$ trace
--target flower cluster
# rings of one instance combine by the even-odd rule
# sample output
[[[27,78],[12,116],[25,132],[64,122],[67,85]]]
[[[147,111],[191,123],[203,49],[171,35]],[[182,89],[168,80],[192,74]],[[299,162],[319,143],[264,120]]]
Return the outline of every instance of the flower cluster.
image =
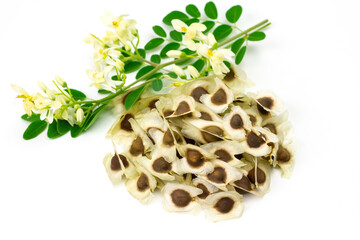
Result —
[[[53,90],[48,88],[43,82],[38,82],[39,87],[43,93],[38,93],[31,95],[21,87],[14,84],[11,85],[14,91],[20,94],[16,97],[23,99],[23,107],[26,113],[29,117],[33,114],[40,114],[40,120],[45,120],[49,123],[52,123],[54,119],[61,120],[65,120],[72,126],[77,125],[81,125],[84,120],[84,110],[77,104],[75,104],[75,100],[71,94],[71,90],[67,87],[67,83],[60,77],[56,75],[54,83],[58,90]]]
[[[218,44],[213,34],[209,32],[206,36],[202,32],[206,30],[206,25],[198,23],[193,23],[189,26],[182,21],[177,19],[176,19],[171,22],[175,30],[186,33],[184,37],[186,46],[191,50],[195,51],[200,57],[204,57],[209,61],[211,65],[215,75],[220,75],[228,73],[229,71],[228,67],[224,64],[225,56],[234,56],[234,54],[231,50],[225,49],[217,49]],[[170,57],[177,58],[186,56],[184,52],[176,50],[171,50],[166,54]],[[199,76],[197,73],[193,74],[194,70],[192,69],[188,69],[191,75]]]

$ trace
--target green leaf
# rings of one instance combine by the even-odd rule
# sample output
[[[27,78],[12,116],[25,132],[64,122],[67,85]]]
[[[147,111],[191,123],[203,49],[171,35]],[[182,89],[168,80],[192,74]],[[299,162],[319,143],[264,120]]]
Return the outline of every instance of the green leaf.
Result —
[[[193,19],[190,19],[184,22],[189,26],[193,23],[197,23],[201,21],[200,20],[196,18],[191,18]]]
[[[117,81],[121,81],[124,80],[120,78],[120,80],[117,75],[115,75],[111,77],[112,80]]]
[[[144,48],[146,49],[144,50],[150,50],[154,49],[162,44],[165,40],[162,38],[155,38],[153,39],[152,39],[146,44]]]
[[[167,35],[164,29],[160,26],[156,25],[157,26],[153,26],[153,30],[158,36],[163,37],[165,38]]]
[[[265,39],[266,36],[264,32],[254,32],[252,33],[248,36],[248,40],[251,41],[260,41],[264,39]]]
[[[58,120],[57,123],[57,132],[60,134],[65,134],[73,127],[67,122],[69,121],[63,120]]]
[[[135,104],[140,97],[145,88],[145,86],[143,86],[135,90],[128,94],[128,95],[125,100],[125,109],[128,110]]]
[[[78,126],[79,125],[74,125],[71,130],[71,137],[75,138],[79,136],[83,131],[83,128]]]
[[[43,132],[46,128],[48,124],[46,121],[42,121],[38,120],[39,121],[34,121],[30,123],[30,124],[27,128],[23,134],[23,138],[26,140],[28,140],[32,139],[36,137]]]
[[[146,74],[155,68],[154,66],[147,65],[140,69],[136,75],[136,79],[138,79]],[[148,76],[147,80],[149,78]]]
[[[231,63],[227,61],[223,61],[224,63],[227,67],[228,68],[230,69],[231,67]]]
[[[201,59],[198,60],[192,64],[200,73],[203,68],[205,63],[202,59]]]
[[[181,33],[176,31],[177,30],[174,30],[170,32],[170,36],[173,40],[181,42],[182,40],[182,35]]]
[[[237,40],[232,44],[231,49],[231,51],[235,54],[237,53],[245,41],[245,39],[243,38],[241,38]]]
[[[106,109],[107,105],[103,105],[99,107],[94,110],[93,112],[87,119],[82,127],[83,129],[83,131],[87,131],[93,123],[97,120],[100,115],[102,111]]]
[[[169,43],[161,50],[160,55],[162,58],[167,58],[167,57],[166,53],[171,50],[177,50],[180,46],[180,44],[175,42],[170,42],[172,43]]]
[[[242,13],[242,7],[240,5],[236,5],[232,7],[226,12],[226,17],[229,22],[232,23],[236,23],[240,17]]]
[[[160,72],[158,72],[154,74],[150,77],[153,78],[159,78],[164,74]]]
[[[178,77],[176,73],[172,72],[171,72],[167,74],[169,76],[176,79]]]
[[[48,126],[48,129],[47,134],[48,138],[53,139],[57,138],[63,135],[61,134],[57,131],[57,123],[58,122],[54,121]]]
[[[162,81],[161,79],[157,79],[153,81],[152,82],[152,87],[154,91],[160,91],[162,89],[163,85]]]
[[[208,17],[212,19],[216,19],[218,15],[216,5],[215,6],[214,2],[210,1],[207,4],[206,2],[205,9],[204,8],[205,12],[205,13]]]
[[[236,64],[240,64],[243,59],[244,56],[246,51],[246,46],[244,46],[244,48],[243,46],[237,54],[236,53],[235,62]]]
[[[30,116],[29,116],[26,114],[25,114],[21,116],[22,119],[30,122],[36,121],[40,120],[40,114],[33,114]]]
[[[101,89],[97,91],[99,92],[97,93],[102,94],[109,94],[113,92],[106,90],[102,89]]]
[[[160,55],[156,54],[155,54],[151,56],[150,60],[155,63],[160,64],[161,60],[161,59]]]
[[[186,53],[187,55],[191,55],[195,53],[197,51],[193,51],[187,48],[183,49],[181,51]]]
[[[204,24],[207,28],[203,33],[205,34],[211,30],[215,25],[215,22],[211,21],[205,21],[201,24]]]
[[[131,73],[137,70],[142,66],[142,62],[134,61],[129,61],[131,62],[127,62],[124,67],[124,71],[126,74]]]
[[[138,51],[141,57],[145,59],[146,57],[146,51],[144,49],[138,48]]]
[[[215,38],[217,42],[218,42],[223,39],[227,37],[227,36],[231,34],[232,30],[232,27],[229,25],[224,24],[219,26],[213,31],[213,33]]]
[[[70,89],[71,94],[75,100],[82,100],[86,99],[86,95],[82,92],[78,90],[74,89]],[[65,89],[66,92],[69,93],[68,90],[69,89]]]
[[[172,26],[171,21],[174,19],[178,19],[184,22],[190,18],[184,13],[180,11],[172,11],[172,12],[168,14],[168,15],[164,17],[163,22],[167,25]]]
[[[201,16],[200,12],[196,6],[192,4],[190,4],[186,6],[186,12],[191,16],[195,18],[199,18]]]

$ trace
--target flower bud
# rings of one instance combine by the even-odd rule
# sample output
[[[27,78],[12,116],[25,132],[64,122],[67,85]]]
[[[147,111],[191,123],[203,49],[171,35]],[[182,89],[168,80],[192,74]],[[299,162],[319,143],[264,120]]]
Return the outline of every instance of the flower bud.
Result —
[[[191,65],[190,64],[187,68],[188,71],[193,78],[197,78],[201,75],[200,74],[196,68]]]
[[[43,82],[39,81],[38,80],[38,85],[41,90],[45,92],[46,92],[47,88],[45,84]]]
[[[185,56],[186,54],[184,52],[177,50],[171,50],[166,53],[166,54],[168,57],[175,58],[180,58]]]
[[[79,125],[84,119],[84,112],[82,108],[79,108],[76,112],[76,119]]]
[[[181,78],[186,78],[186,75],[183,69],[180,67],[176,65],[173,65],[172,68],[175,73]]]
[[[55,78],[56,81],[60,86],[65,87],[67,86],[67,83],[63,80],[64,79],[56,75]]]

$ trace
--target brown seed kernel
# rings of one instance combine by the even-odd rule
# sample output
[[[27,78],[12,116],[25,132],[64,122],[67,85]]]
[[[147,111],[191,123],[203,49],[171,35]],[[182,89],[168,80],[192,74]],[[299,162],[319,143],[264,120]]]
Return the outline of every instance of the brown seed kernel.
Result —
[[[187,149],[186,156],[187,162],[193,167],[199,167],[203,165],[204,161],[205,161],[203,156],[198,150],[192,149]]]
[[[249,115],[250,120],[253,126],[255,124],[257,119],[256,118],[255,116],[251,115]]]
[[[227,178],[227,175],[225,171],[222,167],[215,167],[213,172],[208,175],[207,176],[208,179],[216,183],[225,183]]]
[[[133,156],[137,156],[144,153],[144,146],[142,140],[138,135],[137,138],[133,141],[129,151],[130,151],[130,152]]]
[[[122,162],[124,167],[127,168],[129,165],[129,163],[127,159],[124,155],[119,154],[119,156]]]
[[[212,121],[212,120],[211,116],[207,113],[205,112],[201,112],[200,120],[201,119],[208,121]]]
[[[272,133],[277,134],[277,130],[275,125],[271,123],[269,123],[267,124],[262,127],[267,128],[272,132]]]
[[[260,113],[264,115],[270,114],[269,113],[269,111],[268,111],[259,104],[257,104],[257,108]]]
[[[229,68],[230,71],[226,74],[223,80],[230,82],[235,79],[235,74],[232,68]]]
[[[184,137],[186,143],[188,144],[195,145],[195,140],[188,138]]]
[[[150,188],[149,184],[149,180],[146,174],[142,173],[141,174],[137,182],[137,186],[138,190],[142,192],[148,189],[149,188]]]
[[[151,101],[148,106],[150,109],[150,110],[156,108],[156,105],[155,105],[158,100],[159,99],[155,99]]]
[[[124,131],[132,132],[133,130],[131,125],[129,121],[129,119],[133,118],[133,115],[128,113],[128,114],[125,115],[120,124],[121,129],[126,130]]]
[[[224,214],[228,213],[232,210],[235,203],[234,200],[228,197],[224,197],[220,199],[219,199],[215,205],[214,206],[215,209],[221,213],[225,213]]]
[[[242,154],[237,154],[235,155],[234,156],[234,157],[240,160],[244,157],[243,156]]]
[[[121,165],[118,157],[116,154],[112,157],[110,166],[111,170],[116,171],[122,170],[121,169]]]
[[[261,138],[261,137],[257,135],[252,131],[247,135],[247,144],[248,144],[250,148],[258,148],[266,142]]]
[[[167,162],[163,157],[159,157],[161,158],[156,159],[153,164],[152,166],[154,170],[155,171],[161,173],[168,173],[171,169],[172,168],[171,163]]]
[[[189,104],[185,101],[183,101],[179,103],[178,107],[177,107],[175,112],[174,115],[180,115],[190,112],[190,108]]]
[[[235,191],[242,195],[243,195],[250,193],[240,188],[236,187],[234,187]]]
[[[208,94],[208,92],[205,88],[201,87],[198,87],[196,88],[192,91],[190,95],[193,97],[196,102],[200,102],[200,97],[204,94]]]
[[[241,179],[234,182],[235,185],[240,188],[245,190],[250,191],[252,190],[251,185],[251,183],[249,179],[244,174]]]
[[[164,117],[167,117],[173,114],[174,111],[170,110],[165,110],[163,113]]]
[[[230,126],[234,129],[242,129],[244,125],[243,121],[240,115],[238,114],[234,114],[236,115],[233,115],[230,121]]]
[[[202,129],[205,131],[221,137],[224,136],[224,131],[220,128],[216,126],[208,126]]]
[[[196,187],[202,190],[203,191],[202,194],[201,194],[197,196],[201,199],[205,199],[210,193],[205,185],[204,185],[200,183],[196,186]]]
[[[266,180],[266,176],[265,172],[258,167],[257,170],[257,180],[258,184],[263,184]],[[251,169],[248,173],[248,177],[251,182],[255,184],[255,168]]]
[[[211,98],[211,102],[216,105],[221,105],[226,104],[227,100],[227,95],[225,91],[223,90],[225,89],[220,88]]]
[[[165,133],[163,137],[163,144],[167,146],[171,146],[170,147],[174,145],[174,139],[169,129],[165,132]]]
[[[171,194],[171,198],[174,204],[178,207],[185,207],[192,201],[192,197],[191,196],[187,191],[180,189],[175,189]]]
[[[174,133],[173,131],[176,142],[180,144],[184,142],[183,141],[179,133],[178,133],[174,131]]]
[[[274,104],[274,100],[272,98],[268,97],[263,97],[256,100],[262,105],[260,106],[263,106],[265,108],[270,109],[272,108]]]
[[[219,141],[222,139],[218,137],[206,132],[201,132],[202,136],[207,143]]]
[[[227,162],[231,160],[232,158],[230,154],[225,150],[224,149],[220,149],[215,151],[215,156],[216,154],[219,158],[221,160],[225,162]]]
[[[278,150],[277,153],[276,158],[278,162],[283,163],[288,162],[290,160],[291,156],[290,152],[285,148],[281,145],[280,145]]]

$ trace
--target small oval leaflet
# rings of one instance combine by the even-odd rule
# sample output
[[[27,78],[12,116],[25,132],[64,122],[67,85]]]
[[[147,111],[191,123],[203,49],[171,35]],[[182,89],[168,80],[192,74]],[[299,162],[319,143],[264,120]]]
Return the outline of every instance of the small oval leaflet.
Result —
[[[145,47],[145,50],[150,50],[154,49],[162,44],[165,40],[162,38],[155,38],[151,40],[145,45],[144,49]]]
[[[260,41],[264,39],[265,39],[266,36],[264,32],[254,32],[252,33],[248,36],[248,40],[251,41]]]
[[[201,16],[200,12],[196,6],[192,4],[190,4],[186,6],[186,12],[191,16],[195,18],[197,18]]]
[[[217,42],[218,42],[223,39],[227,37],[227,36],[231,34],[232,30],[232,27],[229,25],[224,24],[219,26],[213,31],[213,33],[215,38]]]
[[[215,22],[211,21],[205,21],[201,24],[204,24],[207,28],[203,33],[205,34],[211,30],[215,25]]]
[[[229,22],[232,23],[236,23],[240,17],[242,13],[242,7],[240,5],[236,5],[232,7],[226,12],[226,17]]]
[[[70,92],[74,99],[77,100],[81,100],[86,99],[86,95],[82,92],[78,90],[74,89],[70,89]],[[69,93],[68,89],[65,89],[65,92]]]
[[[160,64],[161,60],[161,59],[160,55],[156,54],[155,54],[151,56],[150,60],[154,63]]]
[[[196,18],[191,18],[193,19],[190,19],[184,22],[189,26],[193,23],[197,23],[201,21],[200,20]]]
[[[58,120],[57,123],[57,129],[58,133],[62,135],[65,134],[69,131],[70,131],[71,127],[71,125],[65,120]]]
[[[146,57],[146,51],[143,49],[139,48],[138,51],[141,57],[145,59]]]
[[[126,97],[125,102],[125,109],[128,110],[135,104],[141,95],[145,87],[146,86],[143,86],[133,91]]]
[[[156,67],[148,65],[146,66],[145,66],[138,71],[136,75],[136,79],[139,79],[140,78],[155,68]],[[147,80],[149,78],[148,76]]]
[[[178,19],[185,22],[185,21],[189,19],[189,17],[184,13],[180,11],[173,11],[168,14],[168,15],[164,17],[163,22],[167,25],[171,26],[172,25],[171,22],[173,19]]]
[[[214,2],[210,1],[207,3],[206,4],[204,10],[205,10],[205,14],[210,18],[213,19],[217,19],[218,14],[217,11],[216,4],[215,6]]]
[[[152,87],[154,91],[160,91],[162,89],[163,85],[162,81],[161,79],[157,79],[153,81],[152,82]]]
[[[246,39],[242,38],[240,39],[239,39],[233,43],[231,47],[231,51],[235,54],[237,54],[237,53],[245,41],[245,40]]]
[[[127,62],[124,67],[124,71],[127,75],[127,73],[131,73],[137,70],[142,66],[142,62],[134,61],[129,61],[131,62]]]
[[[167,35],[164,29],[160,26],[156,25],[157,26],[153,26],[153,30],[155,33],[156,34],[161,37],[166,37]]]
[[[29,116],[26,114],[22,115],[21,117],[23,120],[31,122],[40,120],[40,114],[34,114],[34,113],[30,116]]]
[[[172,42],[168,44],[161,50],[160,55],[163,58],[167,58],[167,57],[166,53],[171,50],[177,50],[180,46],[180,44],[175,42]]]
[[[245,54],[246,50],[246,46],[244,46],[244,48],[243,46],[237,54],[236,53],[235,62],[236,64],[240,64]]]
[[[177,30],[174,30],[170,32],[170,36],[173,40],[181,42],[179,41],[182,41],[182,35],[181,33],[176,31]]]
[[[44,121],[38,120],[40,121],[35,121],[30,123],[30,124],[27,128],[23,134],[23,138],[26,140],[28,140],[32,139],[36,137],[43,132],[46,128],[48,124],[46,121]]]
[[[54,121],[48,126],[47,136],[51,139],[54,139],[59,137],[63,135],[64,134],[60,134],[57,130],[57,123],[58,122]]]

